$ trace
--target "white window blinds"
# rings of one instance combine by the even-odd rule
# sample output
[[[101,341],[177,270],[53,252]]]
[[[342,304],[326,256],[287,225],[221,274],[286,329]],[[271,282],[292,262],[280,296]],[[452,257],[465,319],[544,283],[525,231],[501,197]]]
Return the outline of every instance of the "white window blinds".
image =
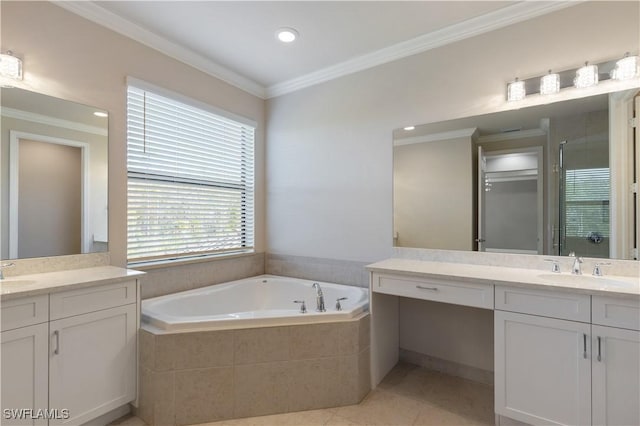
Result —
[[[587,237],[591,234],[596,233],[603,237],[609,237],[610,208],[609,204],[610,190],[610,175],[609,168],[594,168],[588,169],[567,170],[565,174],[565,199],[566,235],[572,237]]]
[[[254,127],[130,85],[127,98],[128,232],[128,263],[195,256],[252,249],[254,240]]]

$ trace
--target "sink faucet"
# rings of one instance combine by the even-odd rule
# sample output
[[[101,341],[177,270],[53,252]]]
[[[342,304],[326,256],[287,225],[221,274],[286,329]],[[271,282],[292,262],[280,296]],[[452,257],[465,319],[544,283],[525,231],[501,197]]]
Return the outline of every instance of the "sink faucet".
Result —
[[[3,269],[15,266],[14,263],[6,263],[4,264],[0,264],[0,280],[2,280],[5,278],[3,273]]]
[[[582,257],[575,257],[572,268],[572,274],[577,275],[582,275],[581,268],[581,263],[583,263],[583,261]]]
[[[324,312],[326,311],[324,301],[323,293],[319,283],[315,282],[312,286],[316,291],[316,295],[317,307],[316,311],[320,312]]]

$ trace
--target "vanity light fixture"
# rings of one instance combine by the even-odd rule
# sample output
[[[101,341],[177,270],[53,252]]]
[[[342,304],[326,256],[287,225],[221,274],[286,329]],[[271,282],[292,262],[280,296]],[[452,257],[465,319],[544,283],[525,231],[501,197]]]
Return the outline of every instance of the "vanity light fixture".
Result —
[[[560,75],[557,73],[553,73],[549,69],[549,73],[540,79],[540,94],[547,95],[557,93],[560,91]]]
[[[277,39],[284,43],[290,43],[296,40],[299,34],[296,30],[292,28],[284,27],[285,28],[280,28],[276,33],[276,35]]]
[[[517,77],[513,82],[509,83],[507,87],[507,101],[519,101],[524,99],[526,95],[525,82],[519,80]]]
[[[597,85],[599,80],[598,71],[598,65],[591,65],[587,62],[585,62],[585,65],[576,71],[576,76],[574,80],[574,86],[577,88],[585,88]]]
[[[411,131],[415,129],[415,126],[408,126],[403,128],[405,129],[403,130],[407,131]]]
[[[108,114],[104,112],[100,111],[97,111],[93,113],[95,116],[103,118],[108,117]]]
[[[14,55],[10,50],[5,53],[0,55],[0,76],[5,77],[11,78],[17,80],[23,80],[22,65],[22,60]]]
[[[622,80],[640,79],[640,56],[626,53],[623,58],[616,60],[603,61],[592,65],[587,62],[580,68],[569,69],[555,73],[550,70],[547,75],[529,78],[521,81],[517,79],[513,82],[507,84],[507,101],[519,101],[530,95],[549,95],[558,93],[564,89],[573,88],[581,89],[595,86],[601,81],[607,81],[607,84]]]
[[[640,59],[637,55],[635,56],[630,56],[628,52],[627,52],[624,57],[616,62],[616,66],[611,72],[611,78],[618,80],[626,80],[634,78],[640,76]]]

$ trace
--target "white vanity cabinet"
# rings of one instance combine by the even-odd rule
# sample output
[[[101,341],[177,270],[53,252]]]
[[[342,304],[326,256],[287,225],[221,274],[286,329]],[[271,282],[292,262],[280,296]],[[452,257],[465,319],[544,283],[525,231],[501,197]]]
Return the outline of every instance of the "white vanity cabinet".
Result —
[[[67,419],[50,420],[49,424],[80,424],[121,406],[135,399],[136,323],[136,281],[127,281],[108,285],[50,295],[51,319],[61,317],[50,322],[51,346],[49,368],[49,404],[51,408],[67,408],[71,416]]]
[[[33,296],[15,297],[2,301],[2,351],[1,364],[2,382],[1,405],[4,424],[31,424],[36,425],[83,424],[124,405],[136,398],[136,345],[139,305],[137,279],[117,279],[71,289]],[[31,409],[24,421],[7,418],[6,410]],[[46,410],[51,419],[44,415],[36,416],[39,410]]]
[[[592,343],[592,379],[593,425],[640,425],[640,301],[636,298],[628,298],[593,296]]]
[[[496,311],[494,315],[495,323],[495,404],[497,413],[526,423],[536,424],[587,425],[591,423],[591,351],[590,324],[509,312]]]
[[[1,336],[1,388],[2,408],[11,408],[33,410],[44,409],[48,407],[47,377],[48,367],[48,295],[2,301],[1,318],[2,331]],[[12,419],[9,423],[19,425],[46,425],[47,421],[43,419],[33,419],[29,416],[21,419]],[[20,417],[17,413],[13,417]]]
[[[495,409],[498,414],[530,424],[586,425],[640,425],[640,334],[638,322],[640,318],[640,304],[637,298],[594,296],[557,291],[503,287],[496,286],[495,335]]]

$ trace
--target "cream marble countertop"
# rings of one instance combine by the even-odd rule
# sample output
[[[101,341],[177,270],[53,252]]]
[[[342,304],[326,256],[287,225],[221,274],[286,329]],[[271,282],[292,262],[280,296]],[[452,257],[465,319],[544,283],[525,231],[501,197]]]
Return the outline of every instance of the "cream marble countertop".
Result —
[[[553,273],[549,270],[531,269],[458,263],[437,262],[433,261],[396,258],[390,258],[367,266],[368,270],[380,273],[390,273],[417,276],[427,278],[455,279],[467,282],[479,282],[499,285],[522,286],[534,286],[539,288],[565,290],[589,294],[612,295],[631,295],[640,296],[640,278],[606,275],[599,277],[592,276],[590,270],[582,275],[573,275],[569,273]]]
[[[131,279],[138,279],[146,273],[138,271],[112,266],[101,266],[96,267],[16,276],[12,277],[8,277],[0,281],[0,297],[4,300],[57,292],[103,284],[119,282]]]

